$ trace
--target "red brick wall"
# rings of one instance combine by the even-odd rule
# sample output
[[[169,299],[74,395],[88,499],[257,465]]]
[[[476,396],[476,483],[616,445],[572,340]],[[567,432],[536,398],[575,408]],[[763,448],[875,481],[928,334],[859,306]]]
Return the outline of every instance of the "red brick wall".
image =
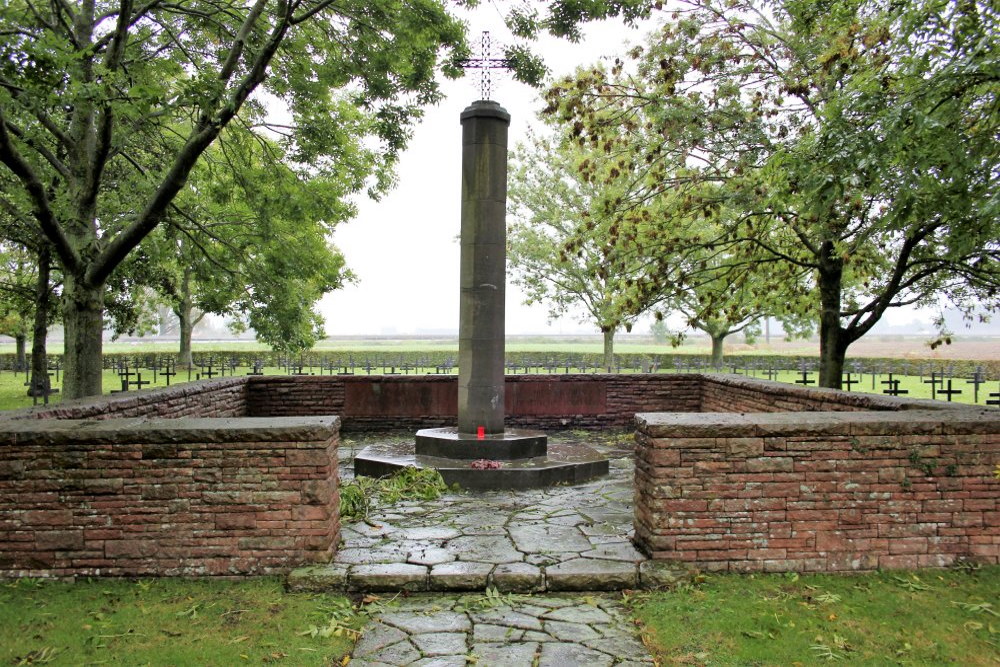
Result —
[[[827,413],[659,415],[638,415],[635,526],[637,544],[653,558],[691,563],[708,570],[759,571],[830,571],[947,566],[964,557],[986,563],[1000,563],[1000,482],[993,473],[1000,462],[1000,412],[966,408],[962,410],[862,413],[844,415]]]
[[[701,412],[784,412],[817,411],[893,411],[908,409],[947,409],[954,406],[946,402],[903,398],[854,392],[848,392],[816,387],[808,387],[744,377],[739,375],[706,374],[702,377],[702,393]]]
[[[284,572],[301,563],[330,560],[339,536],[337,477],[338,420],[334,418],[244,419],[119,420],[95,421],[22,420],[5,422],[0,430],[0,576],[35,576],[236,575]]]
[[[421,428],[456,424],[457,405],[457,376],[279,376],[250,378],[247,405],[248,413],[257,416],[336,414],[344,418],[344,430],[371,430],[391,428]],[[659,375],[578,374],[556,375],[513,375],[506,378],[507,425],[514,427],[550,429],[557,428],[596,428],[631,425],[634,414],[645,411],[697,411],[701,404],[701,376],[681,374]]]
[[[241,417],[247,414],[247,377],[232,377],[219,379],[198,381],[149,390],[124,392],[92,398],[42,405],[20,410],[0,412],[0,420],[19,419],[103,419],[129,417],[149,417],[170,418],[193,417]]]

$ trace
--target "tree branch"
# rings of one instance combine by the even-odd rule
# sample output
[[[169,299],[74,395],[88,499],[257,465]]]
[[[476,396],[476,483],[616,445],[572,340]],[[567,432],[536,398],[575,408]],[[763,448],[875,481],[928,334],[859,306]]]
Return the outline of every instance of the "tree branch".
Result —
[[[49,204],[45,187],[30,164],[20,154],[11,141],[2,107],[0,107],[0,161],[8,167],[21,182],[33,204],[34,214],[44,235],[51,241],[64,266],[73,273],[81,268],[81,259],[56,220]]]
[[[156,191],[133,223],[117,235],[104,249],[89,268],[87,279],[90,284],[101,284],[124,259],[162,220],[168,206],[186,182],[191,171],[200,156],[238,112],[249,96],[265,78],[267,68],[289,28],[287,10],[271,31],[269,38],[248,68],[247,72],[229,96],[228,102],[212,116],[206,110],[194,131],[178,153]],[[235,67],[231,54],[243,51],[242,41],[232,52],[218,78],[223,82],[228,81]],[[245,41],[251,30],[250,17],[261,13],[266,0],[258,0],[257,5],[240,30],[241,40]]]

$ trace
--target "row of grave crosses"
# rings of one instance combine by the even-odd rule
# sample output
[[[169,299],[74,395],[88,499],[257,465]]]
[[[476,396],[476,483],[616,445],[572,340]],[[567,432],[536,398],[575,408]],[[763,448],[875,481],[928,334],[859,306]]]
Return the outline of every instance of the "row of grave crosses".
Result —
[[[952,368],[933,370],[925,364],[913,370],[907,362],[890,368],[876,363],[865,368],[857,364],[843,374],[842,387],[848,392],[864,382],[864,376],[869,374],[872,391],[881,385],[883,395],[906,396],[910,391],[901,388],[899,376],[917,370],[921,382],[929,386],[932,399],[950,401],[965,392],[955,386],[955,380],[961,380],[971,387],[974,403],[979,404],[981,388],[989,381],[982,367],[977,367],[969,378],[954,378]],[[408,361],[366,356],[359,362],[351,354],[347,360],[326,358],[318,361],[312,357],[283,357],[277,363],[288,375],[354,375],[358,373],[396,375],[424,372],[447,375],[457,372],[457,363],[451,357],[437,364],[426,358]],[[662,369],[660,359],[632,359],[625,363],[619,358],[610,369],[598,360],[548,357],[536,362],[508,362],[505,370],[510,374],[592,372],[657,372]],[[117,372],[121,385],[113,393],[143,388],[164,379],[167,387],[178,373],[174,357],[159,358],[154,357],[144,362],[109,358],[105,364]],[[247,367],[246,375],[263,375],[266,363],[259,357],[246,364],[235,356],[217,360],[210,355],[186,370],[188,380],[209,379],[217,376],[236,375],[239,368]],[[682,372],[689,371],[722,370],[775,380],[784,369],[772,362],[765,364],[758,360],[741,364],[729,362],[724,368],[706,359],[676,358],[673,369]],[[50,396],[60,391],[51,386],[53,377],[58,384],[61,373],[61,361],[57,358],[50,363],[47,375],[32,379],[30,370],[12,369],[25,374],[25,385],[36,404],[41,400],[48,404]],[[814,366],[803,359],[799,364],[795,384],[811,386],[816,384]],[[985,405],[1000,407],[1000,391],[986,393]],[[143,379],[143,370],[151,371],[152,379]]]

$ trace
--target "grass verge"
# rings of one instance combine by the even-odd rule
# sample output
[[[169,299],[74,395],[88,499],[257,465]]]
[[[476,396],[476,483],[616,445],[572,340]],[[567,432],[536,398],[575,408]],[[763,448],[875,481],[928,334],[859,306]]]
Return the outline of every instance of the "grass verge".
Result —
[[[663,664],[718,665],[808,665],[834,663],[857,665],[1000,665],[1000,567],[993,566],[974,571],[887,572],[858,575],[712,575],[674,591],[636,595],[631,601],[635,615],[645,626],[650,645]]]
[[[337,595],[287,594],[278,578],[260,578],[237,581],[161,579],[143,580],[82,580],[74,583],[22,579],[0,583],[0,664],[7,665],[233,665],[246,664],[337,665],[353,648],[354,632],[362,622],[347,599]]]

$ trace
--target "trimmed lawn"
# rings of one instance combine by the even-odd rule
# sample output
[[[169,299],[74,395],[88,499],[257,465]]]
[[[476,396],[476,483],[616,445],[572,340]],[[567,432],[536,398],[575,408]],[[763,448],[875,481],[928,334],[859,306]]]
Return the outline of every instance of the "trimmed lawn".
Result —
[[[992,566],[974,570],[929,570],[918,572],[888,572],[854,575],[706,575],[674,591],[636,595],[632,600],[633,611],[644,625],[649,644],[664,665],[811,665],[832,662],[854,665],[1000,665],[1000,567]]]
[[[351,630],[360,627],[363,618],[354,613],[348,600],[342,596],[285,593],[281,579],[260,578],[236,581],[163,579],[135,580],[82,580],[74,583],[33,580],[0,581],[0,664],[7,665],[218,665],[259,664],[320,665],[338,664],[353,648],[354,636]]]

